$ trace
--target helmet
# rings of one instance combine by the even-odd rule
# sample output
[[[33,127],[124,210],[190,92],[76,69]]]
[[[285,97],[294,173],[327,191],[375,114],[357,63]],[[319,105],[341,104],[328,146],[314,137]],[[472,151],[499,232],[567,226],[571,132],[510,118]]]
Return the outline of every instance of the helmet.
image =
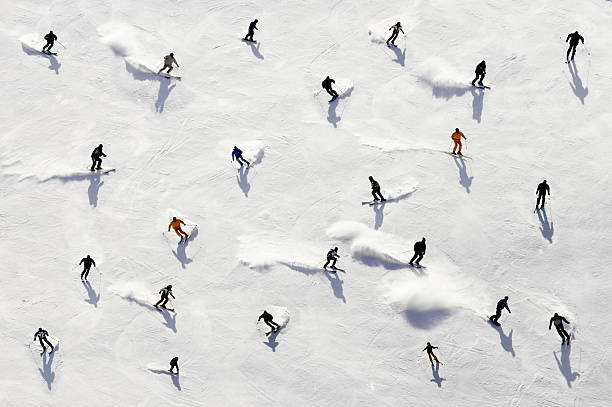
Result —
[[[170,289],[172,288],[172,285],[168,285],[167,288]]]
[[[257,23],[258,21],[258,19],[255,19],[254,22]]]
[[[459,128],[455,128],[455,131],[458,132],[459,132]]]
[[[104,146],[101,144],[100,143],[98,147],[101,148]]]
[[[335,247],[334,250],[337,251],[338,249],[338,247]]]
[[[88,253],[87,258],[90,258],[90,255]]]
[[[558,315],[558,313],[555,313],[554,316],[557,317]]]
[[[508,296],[505,296],[504,299],[507,300],[508,300]]]
[[[173,221],[176,221],[176,217],[173,217]]]
[[[173,57],[175,55],[171,52],[169,55]]]

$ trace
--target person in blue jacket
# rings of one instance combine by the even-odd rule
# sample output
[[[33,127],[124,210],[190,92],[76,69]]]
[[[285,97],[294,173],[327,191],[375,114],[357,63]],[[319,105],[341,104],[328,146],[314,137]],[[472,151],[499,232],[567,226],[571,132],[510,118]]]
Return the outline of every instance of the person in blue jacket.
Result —
[[[259,29],[256,26],[257,22],[258,24],[258,19],[255,19],[255,20],[251,22],[249,26],[248,33],[244,38],[244,40],[253,42],[257,42],[253,39],[254,31]]]
[[[508,301],[508,296],[505,296],[504,298],[498,301],[496,309],[496,314],[491,316],[490,319],[494,324],[499,325],[498,320],[500,317],[504,308],[510,313],[511,313],[510,309],[509,309],[507,301]]]
[[[236,160],[241,166],[242,167],[244,163],[246,163],[248,168],[250,165],[249,161],[248,161],[242,157],[242,150],[241,150],[236,146],[234,146],[234,148],[232,152],[232,161]]]

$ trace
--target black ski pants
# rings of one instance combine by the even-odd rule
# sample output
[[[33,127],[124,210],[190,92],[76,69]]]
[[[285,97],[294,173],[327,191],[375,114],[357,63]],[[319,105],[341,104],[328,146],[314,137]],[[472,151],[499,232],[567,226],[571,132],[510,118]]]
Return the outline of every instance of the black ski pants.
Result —
[[[496,312],[496,314],[491,316],[490,319],[492,321],[496,323],[498,323],[498,319],[500,318],[502,313],[502,309],[497,309]]]
[[[576,52],[576,48],[578,44],[571,44],[570,42],[570,45],[567,51],[566,60],[569,61],[573,60]],[[570,52],[571,54],[571,59],[570,56]]]
[[[246,166],[250,166],[250,162],[243,158],[242,155],[236,157],[237,162],[238,162],[242,167],[245,162],[248,165]]]
[[[328,93],[330,95],[333,97],[338,97],[338,93],[330,87],[331,88],[325,88],[325,89]]]
[[[338,259],[333,257],[329,257],[328,256],[327,261],[324,266],[325,269],[329,264],[330,262],[332,263],[331,266],[333,268],[335,268],[337,260]]]
[[[415,261],[416,258],[416,263],[418,266],[421,260],[422,260],[424,255],[423,253],[419,253],[415,252],[414,255],[410,261],[410,265],[411,264]]]
[[[543,208],[545,204],[545,200],[546,194],[539,194],[537,199],[536,208],[540,205],[540,201],[541,201],[541,205],[540,208]]]
[[[43,352],[46,351],[46,348],[44,344],[43,345],[43,340],[51,349],[52,352],[54,348],[53,346],[48,340],[46,337],[42,337],[44,338],[39,338],[40,345],[42,346],[43,350]]]
[[[99,157],[92,156],[92,162],[91,171],[94,171],[94,169],[101,169],[102,161],[103,160]],[[96,166],[97,163],[97,168]]]
[[[271,320],[270,321],[266,320],[263,321],[272,329],[275,330],[280,328],[280,326],[278,324]]]
[[[155,307],[158,307],[161,303],[161,307],[164,307],[165,309],[165,306],[169,300],[170,299],[166,296],[162,296],[160,300],[155,304]]]
[[[253,37],[254,35],[254,30],[249,30],[247,35],[246,35],[244,39],[250,41],[254,41]]]
[[[562,326],[556,326],[557,331],[558,333],[561,337],[564,343],[567,339],[568,343],[570,341],[570,337],[569,335]]]
[[[387,46],[390,43],[394,45],[394,41],[397,39],[399,31],[393,31],[392,35],[389,38],[386,42]]]
[[[379,200],[380,197],[380,200],[385,201],[385,199],[382,195],[380,191],[381,190],[377,188],[372,190],[372,194],[374,198],[374,200]]]
[[[179,368],[177,364],[170,364],[170,367],[169,372],[173,373],[173,370],[176,366],[176,373],[179,374]]]
[[[45,51],[50,52],[52,47],[53,47],[54,43],[55,42],[47,42],[47,44],[43,47],[42,51],[45,52]]]
[[[475,85],[475,83],[480,77],[479,84],[479,85],[483,85],[482,81],[484,80],[485,74],[483,73],[476,73],[476,75],[472,82],[472,85]]]
[[[85,266],[83,272],[81,274],[81,280],[85,280],[86,282],[89,273],[90,271],[90,265],[89,267]]]

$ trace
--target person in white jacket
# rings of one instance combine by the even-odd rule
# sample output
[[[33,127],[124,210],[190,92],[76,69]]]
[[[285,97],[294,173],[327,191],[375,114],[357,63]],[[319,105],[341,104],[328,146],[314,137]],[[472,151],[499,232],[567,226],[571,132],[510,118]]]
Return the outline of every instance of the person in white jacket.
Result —
[[[179,65],[174,57],[174,53],[170,53],[170,54],[165,56],[164,59],[164,66],[158,71],[158,75],[159,74],[166,69],[168,69],[167,73],[169,74],[172,70],[173,68],[173,64],[177,64],[176,65],[178,69]]]

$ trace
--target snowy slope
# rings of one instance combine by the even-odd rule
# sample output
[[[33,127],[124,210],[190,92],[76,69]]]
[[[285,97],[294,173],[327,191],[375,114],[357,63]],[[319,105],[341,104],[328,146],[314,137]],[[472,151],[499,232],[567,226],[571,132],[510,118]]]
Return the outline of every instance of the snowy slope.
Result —
[[[603,0],[567,1],[328,1],[242,2],[181,0],[136,2],[59,0],[49,3],[0,0],[4,13],[0,23],[3,147],[0,151],[0,270],[2,282],[0,405],[243,406],[472,406],[612,406],[610,340],[606,327],[608,298],[612,282],[607,272],[611,244],[609,139],[611,82],[609,45],[612,3]],[[52,358],[39,356],[31,337],[40,325],[61,343]],[[562,348],[557,334],[546,327],[554,311],[569,318],[573,344]],[[198,227],[186,245],[177,246],[178,237],[166,229],[172,215]],[[182,80],[169,80],[153,75],[168,52],[174,52]],[[545,214],[533,214],[536,185],[547,178],[553,192]],[[109,174],[88,174],[90,152],[103,142]],[[455,126],[468,137],[465,160],[446,155]],[[567,34],[578,29],[584,37],[573,66],[564,64]],[[155,311],[158,290],[172,283],[176,314]],[[429,247],[421,270],[407,268],[414,242],[425,236]],[[475,65],[485,58],[490,91],[469,87]],[[503,313],[499,330],[484,321],[505,294],[513,314]],[[88,287],[80,283],[78,261],[89,253],[97,262]],[[331,274],[321,270],[328,249],[338,245],[342,272]],[[287,325],[272,336],[257,318],[267,308]],[[59,36],[55,58],[37,53],[49,28]],[[371,207],[368,176],[376,178],[389,202]],[[319,86],[326,74],[334,78],[342,97],[333,104]],[[405,27],[393,50],[384,46],[388,28],[398,20]],[[240,172],[229,154],[236,144],[253,164]],[[431,340],[443,364],[435,371],[421,350]],[[258,18],[257,45],[240,41],[253,18]],[[170,358],[179,355],[180,377],[165,374]]]

